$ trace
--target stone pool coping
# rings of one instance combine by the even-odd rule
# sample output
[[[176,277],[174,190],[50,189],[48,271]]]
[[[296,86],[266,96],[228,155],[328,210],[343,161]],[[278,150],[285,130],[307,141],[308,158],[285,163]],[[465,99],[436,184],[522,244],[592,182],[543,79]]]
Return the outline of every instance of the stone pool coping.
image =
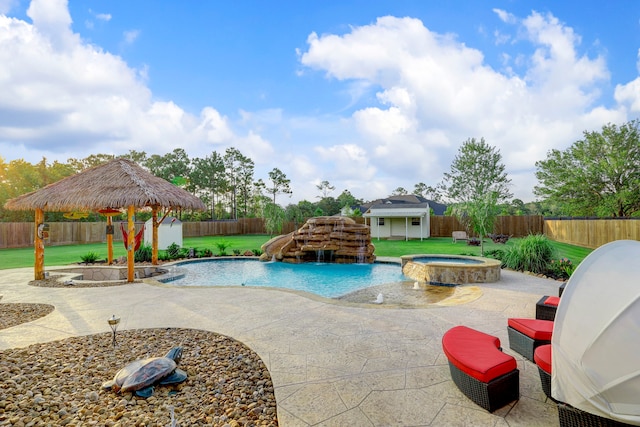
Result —
[[[501,261],[489,258],[472,256],[444,254],[412,254],[400,256],[402,269],[404,275],[418,281],[437,285],[452,286],[476,283],[488,283],[499,282],[501,275]],[[456,263],[446,262],[445,259],[464,259],[476,261],[480,261],[480,263]],[[434,262],[423,263],[414,261],[417,258],[442,258],[443,262],[434,261]]]

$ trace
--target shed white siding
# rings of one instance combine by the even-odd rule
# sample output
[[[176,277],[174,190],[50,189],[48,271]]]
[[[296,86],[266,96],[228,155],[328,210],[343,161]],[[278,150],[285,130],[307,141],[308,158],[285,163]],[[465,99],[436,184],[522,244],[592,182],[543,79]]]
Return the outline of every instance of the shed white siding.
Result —
[[[183,237],[182,222],[174,217],[166,217],[158,227],[158,249],[165,250],[173,243],[176,243],[179,247],[183,247]],[[144,239],[145,245],[152,245],[153,231],[152,219],[149,219],[145,224]]]
[[[377,208],[372,207],[364,214],[365,220],[369,220],[372,238],[390,238],[419,239],[428,238],[430,235],[430,210],[428,206],[417,208],[409,208],[405,206],[396,208],[391,207]]]

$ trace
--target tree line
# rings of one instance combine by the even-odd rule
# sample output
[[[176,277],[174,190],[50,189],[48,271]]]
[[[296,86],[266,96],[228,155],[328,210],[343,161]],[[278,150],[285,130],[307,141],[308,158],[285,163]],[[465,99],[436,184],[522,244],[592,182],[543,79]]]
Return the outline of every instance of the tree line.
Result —
[[[528,203],[512,198],[511,185],[499,151],[483,139],[470,138],[462,143],[449,171],[433,186],[420,182],[410,191],[398,186],[391,195],[413,194],[448,205],[448,212],[468,222],[472,228],[484,229],[491,226],[491,218],[499,214],[512,215],[540,214],[546,216],[622,217],[637,216],[640,209],[640,121],[634,120],[621,125],[607,124],[599,131],[585,131],[582,138],[565,150],[550,150],[546,159],[536,162],[536,176],[538,180],[533,192],[540,200]],[[33,191],[64,178],[118,157],[130,159],[156,175],[196,195],[210,208],[205,213],[181,212],[190,220],[229,219],[260,217],[267,219],[267,227],[276,229],[284,219],[297,222],[312,216],[335,214],[345,209],[354,216],[361,212],[351,209],[364,203],[346,188],[335,198],[331,195],[336,188],[327,180],[315,186],[319,193],[315,202],[305,200],[282,207],[278,202],[278,195],[292,195],[289,178],[276,166],[263,178],[254,177],[254,161],[235,148],[229,148],[223,153],[214,152],[203,158],[190,158],[182,148],[163,155],[151,155],[133,150],[121,156],[97,154],[81,159],[70,158],[65,162],[48,162],[46,157],[34,165],[21,159],[7,162],[0,156],[0,217],[2,221],[31,221],[32,213],[4,210],[4,203],[11,198]],[[64,220],[63,213],[47,212],[47,221]],[[89,214],[86,220],[100,220],[98,214]],[[144,219],[144,213],[139,213],[140,219]]]

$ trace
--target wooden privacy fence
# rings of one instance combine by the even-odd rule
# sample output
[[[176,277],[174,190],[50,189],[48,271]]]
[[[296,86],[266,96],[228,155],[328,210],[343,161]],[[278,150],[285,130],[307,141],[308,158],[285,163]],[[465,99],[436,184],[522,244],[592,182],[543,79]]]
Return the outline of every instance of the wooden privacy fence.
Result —
[[[498,234],[505,234],[515,237],[522,237],[531,234],[543,233],[552,240],[590,248],[596,248],[611,241],[625,239],[640,240],[640,218],[618,219],[564,219],[544,218],[540,216],[499,216],[496,221],[494,232]],[[106,242],[106,222],[50,222],[49,227],[49,238],[46,244],[51,246],[62,245]],[[229,221],[183,222],[183,237],[196,237],[222,235],[257,234],[267,234],[264,225],[264,220],[259,218],[250,218]],[[33,246],[34,234],[34,226],[32,222],[0,223],[0,248],[16,248]],[[430,232],[432,237],[451,237],[451,232],[464,229],[455,217],[445,216],[431,216],[430,221]],[[282,234],[298,229],[303,223],[284,223]],[[122,241],[122,236],[118,222],[115,222],[114,241]],[[136,230],[140,230],[142,223],[136,223]],[[363,218],[357,218],[357,222],[363,222]]]
[[[106,222],[49,222],[49,237],[44,241],[47,246],[94,243],[106,242]],[[0,248],[13,248],[33,246],[34,236],[34,223],[0,223]],[[119,241],[124,240],[120,229],[119,222],[114,222],[114,240]],[[136,223],[136,231],[140,230],[144,223]]]
[[[50,246],[106,242],[106,222],[50,222],[49,227],[49,238],[45,244]],[[260,218],[248,218],[236,220],[222,221],[182,222],[183,230],[183,237],[196,237],[226,235],[259,234],[268,234],[265,229],[264,220]],[[543,233],[543,219],[539,216],[506,216],[497,218],[495,230],[496,233],[520,237],[530,234]],[[0,223],[0,248],[15,248],[32,246],[34,238],[34,223]],[[453,231],[464,230],[455,217],[445,216],[431,216],[430,221],[430,234],[434,237],[450,237]],[[281,233],[286,234],[302,226],[303,222],[299,223],[286,222]],[[122,241],[122,234],[118,222],[114,222],[114,241]],[[136,223],[136,231],[140,230],[143,223]],[[363,223],[364,218],[355,218],[356,222]]]
[[[498,216],[496,219],[493,232],[497,234],[505,234],[514,237],[523,237],[532,234],[539,234],[543,232],[543,216],[531,215],[529,216]],[[450,216],[430,216],[430,235],[433,237],[451,237],[454,231],[468,231],[460,223],[456,217]]]
[[[106,222],[49,222],[49,237],[44,243],[49,246],[106,242]],[[259,218],[249,218],[236,221],[182,222],[183,228],[183,237],[198,237],[216,235],[264,234],[264,220]],[[34,236],[34,223],[0,223],[0,248],[16,248],[33,246]],[[122,241],[123,237],[119,225],[121,221],[114,221],[114,241]],[[144,223],[135,222],[136,232],[140,231]]]
[[[551,239],[556,241],[590,248],[594,249],[605,244],[615,240],[640,240],[640,218],[612,219],[580,219],[565,218],[561,219],[544,219],[544,234]]]

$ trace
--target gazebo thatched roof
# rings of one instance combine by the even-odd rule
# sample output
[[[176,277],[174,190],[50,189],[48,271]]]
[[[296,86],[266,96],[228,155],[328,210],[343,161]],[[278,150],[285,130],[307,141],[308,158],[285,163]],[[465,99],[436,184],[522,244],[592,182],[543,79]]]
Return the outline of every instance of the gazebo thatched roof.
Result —
[[[167,208],[181,208],[199,210],[207,209],[200,199],[188,192],[148,172],[135,163],[126,159],[118,158],[106,163],[86,170],[75,175],[70,176],[36,191],[22,195],[10,200],[5,204],[5,208],[11,210],[30,210],[41,209],[45,211],[87,211],[108,208],[122,208],[132,206],[139,208],[156,206]]]

